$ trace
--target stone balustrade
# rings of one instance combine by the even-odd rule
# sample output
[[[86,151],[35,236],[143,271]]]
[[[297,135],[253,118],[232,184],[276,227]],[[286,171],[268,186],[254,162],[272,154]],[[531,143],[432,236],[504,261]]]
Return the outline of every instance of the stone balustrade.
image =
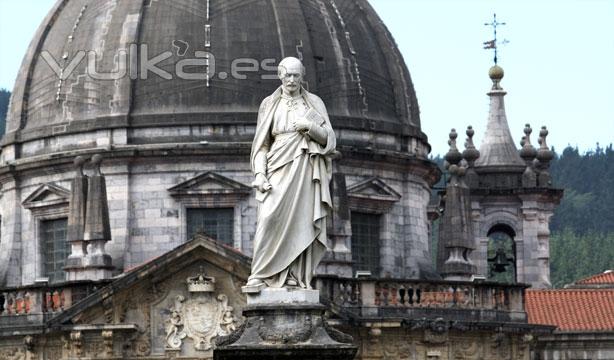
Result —
[[[321,300],[331,306],[334,310],[361,317],[395,318],[444,316],[458,320],[501,321],[526,322],[526,314],[524,310],[524,291],[528,286],[521,284],[514,285],[486,282],[434,281],[393,279],[356,278],[342,278],[331,276],[318,276],[317,285],[321,292]]]
[[[93,292],[103,284],[88,281],[82,282],[74,282],[59,284],[56,286],[44,284],[27,286],[19,288],[14,288],[0,289],[0,329],[6,325],[15,326],[25,326],[39,323],[69,308],[78,301]]]

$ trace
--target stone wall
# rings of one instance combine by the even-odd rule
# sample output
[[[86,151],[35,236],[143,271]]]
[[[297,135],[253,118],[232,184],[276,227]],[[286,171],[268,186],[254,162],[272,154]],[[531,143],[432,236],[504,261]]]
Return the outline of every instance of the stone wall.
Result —
[[[342,328],[342,330],[352,335],[359,346],[357,360],[416,360],[495,359],[530,360],[530,346],[532,339],[531,335],[504,333],[497,333],[493,331],[470,331],[427,329],[414,329],[395,327],[390,328],[383,322],[370,327],[352,328]]]
[[[128,151],[117,155],[112,152],[105,155],[101,172],[106,176],[112,240],[105,246],[119,272],[130,268],[161,255],[186,241],[186,207],[234,207],[234,247],[250,256],[256,225],[257,203],[252,195],[242,195],[229,202],[228,197],[195,195],[193,199],[177,198],[168,190],[208,171],[248,187],[253,180],[244,148],[233,151],[221,150],[209,155],[206,150],[191,151],[185,156],[179,156],[181,146],[176,145],[167,151],[159,148],[132,154]],[[38,229],[41,220],[65,216],[68,210],[68,202],[50,203],[49,198],[58,194],[42,194],[32,202],[38,204],[35,209],[25,209],[23,203],[46,183],[68,190],[75,172],[70,163],[72,157],[62,156],[59,161],[50,156],[33,163],[32,169],[18,171],[12,180],[5,175],[0,206],[2,210],[1,256],[10,265],[0,269],[0,284],[15,286],[31,284],[43,275],[42,251]],[[366,180],[376,179],[399,195],[383,213],[381,232],[382,255],[381,260],[381,276],[414,278],[420,276],[420,265],[429,263],[427,218],[426,209],[430,193],[427,181],[407,167],[382,161],[342,159],[340,171],[345,174],[348,187]],[[207,184],[199,184],[195,192],[207,192]],[[91,173],[91,169],[86,165],[85,174]]]

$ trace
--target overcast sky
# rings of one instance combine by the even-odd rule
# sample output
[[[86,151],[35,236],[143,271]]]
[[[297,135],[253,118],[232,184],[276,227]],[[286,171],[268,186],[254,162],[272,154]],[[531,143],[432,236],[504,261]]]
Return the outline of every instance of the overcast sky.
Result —
[[[550,131],[548,142],[560,152],[567,145],[577,146],[583,151],[594,148],[597,141],[603,146],[614,142],[614,10],[614,0],[407,0],[370,0],[399,45],[411,74],[421,110],[422,129],[428,136],[435,155],[447,152],[447,135],[451,127],[464,130],[467,125],[474,125],[476,145],[480,143],[488,114],[488,98],[486,94],[491,84],[487,74],[492,62],[492,53],[482,49],[482,43],[492,39],[492,29],[483,25],[491,20],[495,11],[499,20],[508,23],[499,29],[499,37],[510,41],[500,50],[499,63],[506,71],[502,85],[507,92],[506,105],[509,124],[516,143],[521,139],[524,123],[530,123],[534,129],[546,124]],[[0,88],[12,89],[22,59],[35,30],[56,0],[0,0]]]

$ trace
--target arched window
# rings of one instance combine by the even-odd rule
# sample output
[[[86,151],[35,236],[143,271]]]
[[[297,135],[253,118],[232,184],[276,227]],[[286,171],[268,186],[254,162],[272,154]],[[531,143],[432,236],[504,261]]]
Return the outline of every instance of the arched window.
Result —
[[[516,283],[516,248],[514,239],[516,235],[515,231],[510,226],[503,224],[497,224],[490,229],[487,235],[488,239],[487,257],[488,261],[488,280],[500,282],[511,283]]]

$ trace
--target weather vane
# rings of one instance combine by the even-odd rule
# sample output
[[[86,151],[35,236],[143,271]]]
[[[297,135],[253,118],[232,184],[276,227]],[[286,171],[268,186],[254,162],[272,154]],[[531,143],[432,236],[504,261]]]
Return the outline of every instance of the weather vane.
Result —
[[[485,49],[493,49],[494,51],[494,64],[496,65],[498,61],[498,55],[497,50],[498,52],[497,41],[497,27],[499,26],[506,25],[506,23],[504,22],[498,22],[496,17],[496,13],[494,14],[493,15],[493,21],[489,23],[486,23],[483,25],[488,26],[492,26],[494,35],[494,39],[489,41],[483,42],[484,48]],[[510,41],[508,41],[504,39],[501,44],[506,44]]]

